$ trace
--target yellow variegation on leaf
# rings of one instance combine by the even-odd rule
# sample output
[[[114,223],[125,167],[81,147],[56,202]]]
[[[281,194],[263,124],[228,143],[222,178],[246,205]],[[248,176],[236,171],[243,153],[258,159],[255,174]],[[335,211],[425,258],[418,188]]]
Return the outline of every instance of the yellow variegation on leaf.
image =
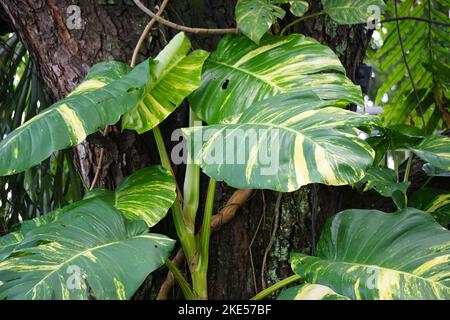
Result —
[[[329,219],[325,226],[317,247],[317,257],[296,253],[291,256],[292,269],[306,282],[328,286],[338,294],[354,299],[441,299],[446,300],[450,299],[449,265],[450,261],[450,232],[436,223],[430,215],[420,210],[410,208],[394,213],[386,213],[374,210],[350,210],[341,212]]]

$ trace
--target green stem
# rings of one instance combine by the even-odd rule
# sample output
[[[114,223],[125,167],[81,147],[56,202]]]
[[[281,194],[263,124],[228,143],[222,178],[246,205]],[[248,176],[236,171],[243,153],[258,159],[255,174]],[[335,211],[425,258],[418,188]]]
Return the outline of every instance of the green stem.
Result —
[[[392,155],[394,163],[394,169],[395,175],[397,179],[397,182],[399,182],[399,172],[398,157],[398,153],[395,151],[393,151]]]
[[[196,251],[196,247],[195,230],[189,227],[189,225],[185,220],[182,209],[181,204],[182,201],[180,192],[177,192],[178,197],[172,206],[172,213],[174,221],[176,231],[181,243],[184,252],[189,265],[191,268],[194,257]],[[175,177],[164,142],[162,135],[158,127],[156,127],[152,130],[154,135],[160,157],[162,166],[171,173],[175,180]]]
[[[283,280],[264,290],[255,295],[251,300],[261,300],[266,297],[284,287],[289,284],[300,280],[300,276],[296,275],[293,275]]]
[[[285,33],[288,29],[304,20],[314,18],[318,16],[326,14],[324,11],[320,11],[306,16],[304,16],[293,21],[287,25],[281,30],[280,34],[281,36],[285,34]]]
[[[202,228],[200,236],[200,254],[197,266],[192,274],[193,284],[194,290],[201,299],[207,299],[207,275],[209,259],[209,249],[211,230],[211,222],[214,204],[214,200],[216,185],[216,181],[211,178],[208,188],[203,221]]]
[[[405,170],[404,179],[403,181],[405,182],[409,181],[409,177],[411,169],[413,157],[414,155],[415,154],[411,153],[408,160],[407,165]]]
[[[175,177],[171,164],[163,138],[160,130],[159,127],[155,127],[152,131],[153,132],[159,154],[161,161],[162,166],[167,170],[171,172],[174,177]]]
[[[406,182],[409,180],[410,171],[411,171],[412,162],[414,154],[413,155],[412,151],[408,159],[407,165],[406,167],[403,181]],[[408,197],[406,191],[404,196],[405,200],[405,207],[407,207],[408,203]]]
[[[181,289],[185,298],[188,300],[195,300],[196,298],[194,292],[189,284],[181,273],[175,265],[169,259],[167,260],[166,260],[165,264],[169,270],[170,270]]]
[[[197,212],[199,206],[200,188],[200,168],[198,165],[188,162],[186,165],[186,171],[185,176],[183,193],[184,197],[183,202],[183,208],[184,214],[190,225],[195,230],[195,220]],[[197,119],[196,115],[190,109],[189,125],[190,127],[194,126],[194,123]]]

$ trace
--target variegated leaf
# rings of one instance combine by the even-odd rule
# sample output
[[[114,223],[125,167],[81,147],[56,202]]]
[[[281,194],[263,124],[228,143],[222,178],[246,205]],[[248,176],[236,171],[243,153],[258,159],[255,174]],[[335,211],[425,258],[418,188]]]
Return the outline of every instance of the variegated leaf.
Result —
[[[277,298],[277,300],[351,300],[344,296],[338,294],[328,287],[322,285],[314,284],[308,284],[306,283],[301,285],[292,287],[283,291]]]
[[[283,19],[285,15],[285,11],[281,8],[272,4],[270,0],[241,0],[236,4],[235,14],[238,27],[242,32],[245,35],[258,45],[261,38],[278,19]]]
[[[0,261],[1,261],[11,254],[11,253],[18,244],[23,240],[23,236],[22,233],[18,232],[12,232],[4,236],[0,237]]]
[[[289,1],[290,5],[290,10],[294,16],[300,17],[304,15],[308,10],[309,8],[309,4],[307,1],[295,0],[293,1]]]
[[[302,16],[307,12],[309,8],[309,4],[307,1],[297,0],[270,0],[272,4],[289,4],[290,10],[292,14],[298,17]]]
[[[198,116],[209,124],[215,124],[220,123],[241,113],[256,102],[284,93],[305,89],[319,90],[323,86],[333,85],[341,88],[336,93],[340,92],[342,96],[349,96],[358,97],[359,105],[363,104],[361,89],[353,84],[345,75],[345,70],[338,58],[331,49],[322,45],[315,40],[298,34],[294,34],[284,37],[266,36],[258,46],[245,37],[241,36],[225,36],[205,64],[201,87],[194,92],[189,98],[191,106]]]
[[[150,81],[146,85],[143,94],[134,109],[123,115],[121,128],[135,130],[139,133],[143,133],[152,129],[169,116],[183,101],[186,97],[200,85],[202,67],[209,53],[203,50],[196,50],[188,54],[191,48],[191,44],[185,33],[178,33],[154,60],[150,58],[148,63],[143,65],[144,71],[150,77]]]
[[[137,102],[139,95],[139,91],[132,88],[139,88],[145,83],[146,79],[133,73],[128,73],[131,69],[126,65],[119,62],[104,62],[93,67],[87,76],[85,81],[74,93],[45,110],[8,135],[0,144],[0,175],[8,175],[21,172],[37,164],[48,157],[54,152],[77,144],[84,140],[86,136],[109,124],[117,122],[122,114],[133,107]]]
[[[434,166],[429,163],[425,163],[422,167],[422,169],[428,176],[433,177],[450,177],[450,171],[448,170],[443,170],[438,168]]]
[[[362,184],[365,184],[364,191],[367,191],[373,189],[383,196],[386,197],[391,197],[398,208],[405,208],[405,198],[406,192],[410,185],[410,182],[398,182],[394,171],[388,168],[380,167],[371,167],[366,173],[365,177],[361,181]]]
[[[174,241],[164,236],[147,233],[148,228],[143,221],[128,221],[116,210],[100,199],[93,199],[62,215],[58,221],[41,226],[30,231],[22,242],[8,258],[0,262],[0,299],[73,299],[88,300],[92,294],[95,299],[129,299],[144,281],[148,274],[163,264],[173,247]]]
[[[156,225],[166,215],[176,198],[176,183],[171,174],[160,166],[152,166],[136,172],[122,181],[115,192],[115,196],[114,207],[123,213],[126,218],[132,220],[144,220],[149,227]]]
[[[70,95],[45,110],[8,135],[0,144],[0,176],[21,172],[41,162],[54,152],[80,143],[89,135],[106,126],[116,123],[124,113],[130,112],[124,121],[125,127],[143,132],[156,125],[168,116],[192,90],[198,87],[202,65],[207,56],[205,51],[196,51],[187,57],[186,54],[190,47],[189,41],[184,34],[180,32],[158,56],[157,62],[151,59],[145,61],[132,70],[125,64],[118,62],[103,62],[92,67],[84,82]]]
[[[335,21],[340,24],[353,24],[366,23],[375,18],[379,19],[381,14],[386,10],[386,6],[383,0],[322,0],[324,11]]]
[[[270,189],[280,191],[292,191],[310,183],[322,183],[330,185],[342,185],[359,181],[364,175],[364,171],[372,164],[374,153],[367,143],[359,139],[357,127],[366,127],[379,124],[377,118],[361,115],[345,110],[333,107],[323,108],[336,102],[323,100],[312,92],[302,92],[290,103],[288,98],[282,106],[277,104],[284,95],[278,96],[262,101],[247,109],[237,121],[225,124],[183,129],[188,141],[190,155],[202,168],[205,173],[216,180],[222,180],[233,187],[242,188]],[[293,94],[285,94],[291,99]]]
[[[429,214],[409,207],[396,213],[388,213],[372,210],[350,210],[338,213],[326,223],[317,247],[317,258],[301,254],[293,254],[291,259],[292,269],[306,282],[328,286],[337,293],[355,299],[450,299],[449,265],[450,261],[450,233],[434,221]]]
[[[435,218],[435,220],[445,227],[450,225],[450,192],[447,190],[443,190],[431,188],[422,188],[417,191],[411,195],[411,206],[416,208],[427,212]]]
[[[450,138],[443,136],[428,136],[419,144],[410,148],[416,155],[425,161],[430,163],[437,168],[448,171],[450,170]]]

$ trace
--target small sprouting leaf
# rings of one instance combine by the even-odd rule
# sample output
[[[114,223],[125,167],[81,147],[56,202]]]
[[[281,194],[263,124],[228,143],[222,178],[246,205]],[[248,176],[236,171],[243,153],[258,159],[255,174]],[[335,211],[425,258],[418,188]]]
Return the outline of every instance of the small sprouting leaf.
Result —
[[[365,184],[364,191],[367,191],[373,189],[383,196],[393,198],[394,203],[400,208],[404,208],[405,196],[407,190],[411,182],[398,182],[394,171],[388,168],[376,167],[372,167],[367,171],[365,176],[361,182]]]
[[[278,6],[272,4],[270,0],[240,0],[236,6],[236,20],[239,28],[242,32],[245,35],[257,44],[259,44],[260,40],[263,36],[276,21],[278,19],[282,19],[286,12]]]
[[[293,0],[294,1],[289,1],[290,5],[290,10],[294,16],[300,17],[304,15],[308,10],[309,8],[309,4],[307,1]]]

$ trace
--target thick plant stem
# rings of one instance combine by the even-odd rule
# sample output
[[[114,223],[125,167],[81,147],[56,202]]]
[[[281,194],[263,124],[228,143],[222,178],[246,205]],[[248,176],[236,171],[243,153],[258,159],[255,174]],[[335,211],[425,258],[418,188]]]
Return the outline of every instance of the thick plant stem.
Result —
[[[176,231],[181,243],[182,247],[187,259],[190,268],[191,268],[196,249],[195,231],[188,227],[188,223],[186,223],[183,213],[181,205],[182,201],[181,194],[178,190],[178,196],[176,200],[172,206],[172,213],[174,221]],[[162,166],[171,173],[175,180],[175,177],[170,161],[164,142],[162,135],[158,127],[156,127],[152,130],[154,135],[160,157]]]
[[[296,275],[293,275],[283,280],[264,290],[260,292],[252,298],[250,299],[253,300],[261,300],[273,293],[284,287],[289,284],[300,280],[300,276]]]
[[[211,178],[208,189],[206,202],[203,220],[202,228],[200,236],[200,253],[196,268],[192,274],[194,292],[198,295],[200,299],[207,299],[208,296],[207,291],[207,276],[209,257],[209,247],[211,231],[211,222],[214,203],[214,199],[216,186],[216,181]]]
[[[404,177],[403,181],[406,182],[410,181],[409,180],[410,171],[411,171],[412,162],[414,154],[411,151],[411,155],[410,153],[407,164],[405,171]],[[405,205],[407,208],[408,202],[408,197],[406,193],[406,191],[404,196],[405,198]]]
[[[184,297],[188,300],[195,300],[196,296],[189,284],[181,273],[178,269],[170,260],[166,260],[165,264],[172,274],[180,287],[183,293]]]
[[[186,165],[185,179],[184,183],[183,192],[184,197],[183,200],[183,211],[186,218],[190,224],[193,230],[195,227],[195,220],[199,204],[200,190],[200,167],[197,165],[188,161]],[[189,126],[194,126],[194,122],[198,119],[195,115],[192,110],[190,110],[189,121]]]
[[[409,177],[411,169],[413,157],[414,155],[415,154],[411,153],[408,159],[407,165],[405,170],[404,179],[403,178],[404,182],[405,182],[409,181]]]
[[[223,225],[227,224],[232,221],[239,208],[245,203],[246,203],[253,193],[253,190],[247,189],[249,190],[236,190],[226,204],[220,211],[220,212],[214,215],[211,220],[211,231],[213,232],[219,230]],[[156,300],[167,300],[170,289],[174,286],[174,278],[170,271],[161,287]],[[183,251],[180,249],[175,256],[171,262],[177,266],[181,266],[184,259]]]

